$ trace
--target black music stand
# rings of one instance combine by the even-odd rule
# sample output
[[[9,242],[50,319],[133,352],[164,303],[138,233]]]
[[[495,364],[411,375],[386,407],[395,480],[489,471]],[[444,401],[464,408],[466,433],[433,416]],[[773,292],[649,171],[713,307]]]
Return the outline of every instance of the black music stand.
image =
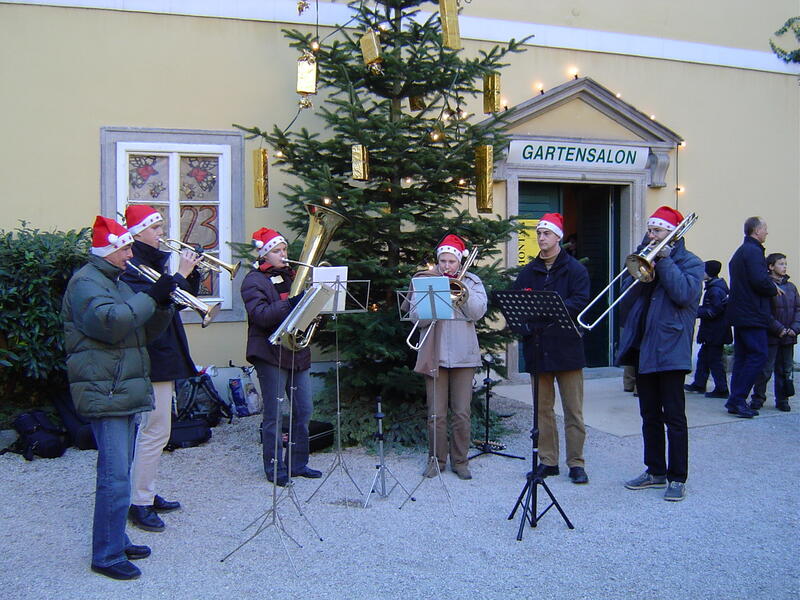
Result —
[[[510,290],[493,292],[493,300],[498,304],[510,330],[515,333],[532,336],[534,344],[534,360],[538,360],[539,343],[542,331],[550,327],[560,328],[566,336],[572,335],[581,337],[558,293],[550,291]],[[531,470],[527,475],[525,484],[508,518],[513,519],[518,507],[522,506],[523,512],[517,536],[519,542],[522,538],[525,521],[529,522],[532,527],[536,527],[538,522],[551,507],[555,506],[570,530],[575,528],[538,471],[538,365],[534,365],[532,370],[533,386],[533,426],[531,430],[532,449]],[[550,499],[550,503],[537,515],[537,486],[542,486]]]

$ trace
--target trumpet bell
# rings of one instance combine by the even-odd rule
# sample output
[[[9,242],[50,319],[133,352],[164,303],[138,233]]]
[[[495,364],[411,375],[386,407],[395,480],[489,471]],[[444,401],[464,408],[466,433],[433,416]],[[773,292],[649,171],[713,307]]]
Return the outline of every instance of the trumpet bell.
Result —
[[[201,327],[206,328],[216,317],[220,311],[221,307],[221,303],[210,305],[206,305],[209,309],[205,312],[197,311],[202,317]],[[197,308],[193,306],[192,308]]]

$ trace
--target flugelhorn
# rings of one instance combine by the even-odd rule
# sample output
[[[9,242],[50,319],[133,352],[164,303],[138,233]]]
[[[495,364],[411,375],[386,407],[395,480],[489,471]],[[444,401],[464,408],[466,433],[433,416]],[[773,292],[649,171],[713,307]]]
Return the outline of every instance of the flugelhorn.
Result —
[[[655,274],[655,265],[660,251],[667,246],[673,247],[688,231],[695,223],[698,218],[695,213],[691,213],[679,223],[677,227],[673,230],[660,242],[653,240],[639,252],[628,255],[625,261],[625,267],[584,309],[577,317],[577,322],[586,329],[591,330],[623,299],[625,295],[639,283],[648,283],[654,280]],[[603,313],[590,323],[586,323],[582,320],[590,310],[612,287],[626,272],[633,278],[633,282],[613,301]]]
[[[221,307],[220,303],[210,305],[205,303],[186,291],[178,287],[170,293],[170,298],[176,305],[188,307],[196,311],[202,319],[202,327],[205,328],[212,322],[217,315]],[[146,265],[137,265],[128,260],[126,264],[133,270],[146,280],[154,283],[161,277],[161,273],[154,269]]]
[[[240,267],[240,262],[229,264],[202,251],[198,253],[201,257],[199,265],[201,268],[214,271],[220,273],[223,269],[228,272],[231,279],[234,279]],[[193,246],[176,239],[167,238],[169,239],[159,239],[160,243],[170,250],[177,253],[181,253],[183,249],[188,249],[197,253],[197,249]]]

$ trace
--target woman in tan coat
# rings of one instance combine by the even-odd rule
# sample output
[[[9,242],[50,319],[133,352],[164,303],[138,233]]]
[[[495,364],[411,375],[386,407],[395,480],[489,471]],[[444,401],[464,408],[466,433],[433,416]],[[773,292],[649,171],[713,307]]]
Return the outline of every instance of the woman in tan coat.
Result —
[[[424,376],[426,385],[428,414],[429,457],[435,456],[438,463],[438,471],[434,460],[430,459],[424,475],[432,478],[445,468],[449,446],[451,469],[462,479],[472,479],[467,460],[467,453],[471,438],[470,408],[472,393],[472,385],[475,369],[482,364],[475,326],[475,322],[484,316],[487,306],[487,296],[480,278],[468,271],[461,279],[468,293],[468,299],[463,305],[455,309],[455,320],[438,320],[432,325],[424,320],[420,322],[421,336],[425,336],[429,327],[433,327],[419,351],[415,371]],[[414,278],[437,276],[456,277],[465,254],[465,243],[457,236],[450,234],[445,237],[436,249],[437,263],[433,269],[415,274]],[[449,405],[453,436],[448,440],[447,433],[447,417]]]

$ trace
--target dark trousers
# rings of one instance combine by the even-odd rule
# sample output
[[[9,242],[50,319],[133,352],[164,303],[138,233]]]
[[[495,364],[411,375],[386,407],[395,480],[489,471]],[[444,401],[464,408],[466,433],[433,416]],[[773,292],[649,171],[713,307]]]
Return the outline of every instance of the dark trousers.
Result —
[[[688,430],[685,412],[685,400],[683,386],[685,371],[665,371],[646,374],[637,374],[637,381],[644,447],[644,461],[648,473],[658,476],[666,475],[669,481],[686,482],[688,470]],[[665,425],[669,451],[665,453]]]
[[[734,327],[734,358],[730,386],[730,396],[725,406],[729,409],[740,409],[746,407],[746,400],[752,388],[763,369],[768,357],[767,330],[762,328],[756,328]]]
[[[714,391],[728,392],[728,385],[723,362],[723,345],[711,344],[702,344],[698,352],[696,368],[693,385],[698,387],[705,388],[710,373],[714,382]]]
[[[753,397],[763,404],[766,399],[766,387],[774,371],[774,392],[776,405],[787,402],[789,395],[787,391],[788,384],[792,379],[794,345],[769,345],[768,350],[768,358],[761,373],[754,384]]]

